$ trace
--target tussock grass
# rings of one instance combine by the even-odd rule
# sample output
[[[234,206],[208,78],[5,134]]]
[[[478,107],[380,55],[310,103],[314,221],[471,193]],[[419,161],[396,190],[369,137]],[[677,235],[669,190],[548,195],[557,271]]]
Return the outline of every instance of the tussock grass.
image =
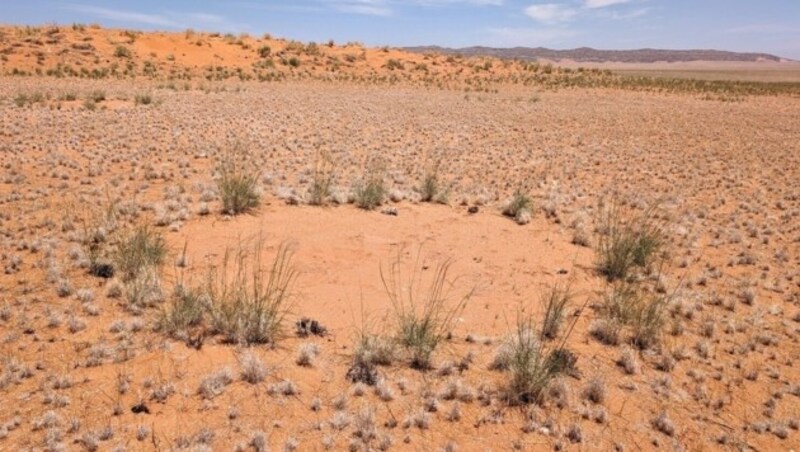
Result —
[[[331,194],[331,189],[334,178],[334,165],[333,160],[327,152],[318,152],[315,160],[315,164],[312,176],[312,184],[309,190],[309,204],[319,206],[324,205]]]
[[[630,342],[641,349],[649,349],[658,345],[668,318],[668,309],[674,296],[674,292],[660,291],[648,286],[644,281],[636,281],[620,280],[611,285],[610,292],[606,294],[600,307],[601,318],[597,320],[592,328],[592,333],[598,340],[609,345],[617,345],[620,341],[620,336],[626,328],[630,333]]]
[[[521,189],[517,189],[510,200],[503,210],[503,214],[509,217],[516,218],[524,211],[532,212],[533,205],[533,201],[527,192]]]
[[[372,210],[383,204],[387,193],[387,189],[385,185],[383,172],[377,165],[371,165],[362,180],[356,183],[354,188],[355,200],[355,204],[359,207],[366,210]]]
[[[143,309],[153,307],[163,302],[164,297],[161,285],[161,279],[156,268],[146,268],[137,273],[135,277],[126,283],[124,292],[126,304],[126,308],[135,313],[141,313]]]
[[[151,268],[157,268],[163,263],[167,253],[166,243],[162,235],[150,227],[142,224],[128,232],[120,241],[113,256],[114,264],[124,282],[131,281],[144,271]]]
[[[666,230],[666,221],[659,218],[657,204],[653,204],[638,214],[624,211],[616,199],[612,199],[607,205],[601,207],[597,221],[598,237],[596,249],[599,270],[611,281],[627,278],[635,267],[647,269],[664,249],[667,243]]]
[[[534,330],[532,319],[518,320],[516,331],[507,342],[503,353],[504,357],[495,360],[495,368],[505,367],[509,372],[510,376],[506,392],[507,403],[514,405],[519,404],[542,403],[545,393],[551,382],[561,371],[554,348],[549,348],[539,339],[540,335]]]
[[[352,363],[348,371],[346,376],[351,382],[358,383],[363,383],[372,386],[378,382],[378,377],[377,366],[388,366],[394,363],[398,358],[398,351],[397,342],[392,338],[367,332],[363,325],[359,332],[352,359]]]
[[[200,326],[204,319],[208,306],[208,299],[199,290],[193,289],[178,285],[166,306],[162,308],[158,315],[156,327],[157,330],[176,338],[185,339],[186,333],[191,329]]]
[[[260,238],[255,241],[251,252],[243,245],[226,251],[221,265],[210,270],[207,279],[207,290],[210,319],[213,332],[222,335],[226,341],[233,343],[250,344],[275,343],[281,332],[284,320],[291,306],[292,289],[297,273],[292,261],[292,252],[287,244],[281,244],[271,264],[267,267],[262,259],[264,241]]]
[[[473,289],[457,297],[452,296],[455,281],[448,278],[451,262],[445,261],[435,266],[430,281],[423,281],[423,269],[425,265],[419,253],[416,258],[413,269],[407,278],[403,277],[401,253],[389,267],[387,271],[381,270],[381,279],[391,303],[396,324],[395,337],[399,345],[410,353],[410,363],[413,368],[424,370],[431,368],[431,357],[439,345],[448,338],[457,319],[474,293]]]
[[[237,215],[248,211],[258,206],[260,198],[257,188],[257,183],[260,172],[249,160],[246,150],[240,145],[238,145],[222,154],[217,166],[219,176],[216,181],[222,201],[223,212],[230,215]]]
[[[449,192],[448,188],[443,185],[439,175],[439,165],[437,164],[427,170],[425,173],[419,188],[422,202],[434,202],[442,204],[446,204],[448,202]]]
[[[505,401],[512,405],[542,403],[545,399],[553,381],[562,374],[578,375],[576,365],[577,357],[566,348],[566,344],[573,331],[581,313],[588,301],[579,308],[576,315],[568,325],[557,343],[547,343],[544,331],[537,332],[534,326],[535,322],[531,316],[518,313],[515,329],[499,348],[489,369],[509,372],[509,377],[504,392]],[[565,306],[570,297],[568,286],[563,287],[556,286],[544,295],[546,300],[551,300],[553,305],[550,311],[546,310],[543,325],[549,325],[553,318],[558,306]]]
[[[569,284],[563,285],[555,284],[545,293],[542,300],[545,307],[545,313],[542,324],[542,337],[546,339],[555,339],[558,335],[562,327],[568,306],[572,297]]]
[[[153,103],[153,99],[152,95],[148,94],[137,94],[134,99],[135,103],[135,105],[149,105]]]

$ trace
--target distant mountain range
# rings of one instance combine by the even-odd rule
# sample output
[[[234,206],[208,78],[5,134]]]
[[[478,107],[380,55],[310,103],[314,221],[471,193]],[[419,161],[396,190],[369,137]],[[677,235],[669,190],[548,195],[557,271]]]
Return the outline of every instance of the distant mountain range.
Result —
[[[405,50],[418,53],[429,53],[429,52],[467,56],[488,56],[511,59],[536,60],[541,59],[557,61],[562,60],[572,60],[578,62],[591,62],[595,63],[610,62],[638,63],[673,62],[706,61],[722,61],[745,62],[768,61],[778,62],[787,60],[774,55],[762,53],[742,53],[714,50],[676,50],[656,49],[616,50],[601,50],[585,47],[567,50],[555,50],[541,47],[531,48],[527,47],[497,48],[478,46],[454,49],[436,46],[420,46],[416,47],[406,47]]]

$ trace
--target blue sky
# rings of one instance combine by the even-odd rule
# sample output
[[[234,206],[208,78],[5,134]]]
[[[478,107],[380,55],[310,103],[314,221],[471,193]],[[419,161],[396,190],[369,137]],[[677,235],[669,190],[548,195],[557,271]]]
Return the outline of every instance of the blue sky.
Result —
[[[0,10],[0,21],[7,23],[100,23],[106,26],[145,29],[181,30],[188,28],[227,32],[245,32],[257,35],[267,32],[277,36],[306,40],[360,41],[369,45],[413,45],[436,44],[446,46],[488,45],[493,46],[542,46],[556,48],[592,47],[606,49],[625,49],[646,47],[679,49],[706,48],[740,51],[762,51],[800,60],[800,0],[306,0],[284,1],[262,0],[149,0],[127,1],[76,0],[72,1],[34,0],[3,0]]]

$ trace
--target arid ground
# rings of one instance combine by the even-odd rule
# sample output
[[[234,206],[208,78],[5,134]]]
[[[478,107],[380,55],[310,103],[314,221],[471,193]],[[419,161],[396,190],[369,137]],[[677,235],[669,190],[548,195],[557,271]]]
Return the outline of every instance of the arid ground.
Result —
[[[300,48],[296,67],[289,52],[258,68],[251,66],[289,45],[283,40],[243,37],[245,47],[204,33],[136,34],[92,28],[34,29],[4,27],[0,90],[0,402],[0,450],[561,450],[788,450],[800,448],[800,92],[793,84],[700,85],[615,83],[619,75],[496,61],[480,62],[359,47],[350,67],[348,46]],[[121,60],[118,72],[91,72]],[[135,53],[114,57],[121,45]],[[156,70],[143,75],[150,57]]]

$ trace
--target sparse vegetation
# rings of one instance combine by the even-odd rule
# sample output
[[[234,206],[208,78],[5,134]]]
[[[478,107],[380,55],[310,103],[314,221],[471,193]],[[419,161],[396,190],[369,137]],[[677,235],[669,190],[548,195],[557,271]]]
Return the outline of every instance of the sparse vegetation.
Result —
[[[427,171],[424,176],[419,190],[421,195],[421,201],[426,202],[435,202],[443,204],[446,204],[448,200],[448,190],[442,186],[440,179],[438,165],[436,165]]]
[[[637,215],[624,212],[618,200],[613,199],[605,205],[601,207],[597,227],[599,232],[596,250],[598,255],[598,269],[611,281],[627,278],[634,267],[645,268],[651,265],[666,244],[665,221],[659,218],[656,203]]]
[[[578,447],[609,449],[686,447],[770,450],[795,445],[798,433],[795,338],[800,324],[797,289],[798,156],[790,152],[800,98],[799,85],[638,80],[605,70],[490,58],[324,45],[191,31],[153,33],[48,25],[36,27],[0,27],[0,68],[6,83],[0,98],[0,327],[0,393],[14,404],[0,420],[0,448],[12,450],[217,449],[353,450]],[[226,157],[237,152],[238,173],[249,176],[226,209],[220,184]],[[397,249],[403,272],[393,285],[390,266],[376,272],[376,260]],[[507,196],[510,203],[522,228],[499,216]],[[429,263],[404,250],[423,242]],[[381,197],[359,192],[373,176]],[[130,50],[129,58],[113,56],[118,44]],[[781,77],[794,76],[789,63],[781,63]],[[248,238],[263,228],[269,241]],[[778,63],[757,63],[771,75]],[[390,58],[406,69],[383,67]]]
[[[285,317],[292,303],[292,290],[297,274],[292,261],[292,252],[288,244],[280,244],[270,267],[263,264],[264,242],[260,237],[253,243],[251,251],[241,244],[237,250],[226,250],[222,263],[209,272],[207,287],[212,331],[223,336],[226,341],[248,345],[270,343],[277,341],[281,333]]]
[[[542,337],[551,340],[557,338],[559,334],[566,315],[567,308],[572,296],[569,285],[563,285],[555,284],[546,292],[542,300],[545,307],[545,314],[543,319],[542,332]]]
[[[309,204],[314,205],[324,205],[331,193],[331,188],[333,183],[334,173],[333,161],[327,153],[323,152],[319,152],[315,160],[314,170],[312,174],[312,184],[309,193]]]
[[[372,210],[381,205],[384,201],[387,191],[384,183],[382,170],[374,167],[369,170],[364,178],[356,185],[354,190],[355,196],[355,202],[358,207],[367,210]]]
[[[114,52],[114,56],[117,58],[122,58],[129,59],[133,57],[132,51],[128,48],[124,46],[117,46]]]
[[[448,278],[451,263],[446,261],[435,266],[430,281],[423,281],[421,270],[426,265],[419,255],[408,277],[404,276],[402,259],[399,255],[386,271],[381,268],[381,277],[384,287],[392,305],[396,326],[396,338],[399,344],[410,352],[410,363],[412,367],[425,370],[430,368],[432,355],[437,348],[451,333],[456,320],[474,293],[474,289],[456,297],[452,293],[454,282]]]
[[[163,263],[167,253],[166,243],[162,235],[147,225],[140,225],[128,232],[120,241],[113,256],[113,261],[116,269],[124,281],[131,281],[144,271],[157,268]]]
[[[518,189],[503,209],[503,214],[514,219],[520,224],[525,224],[529,222],[532,214],[533,202],[529,195],[523,189]]]
[[[151,95],[149,94],[137,94],[135,97],[135,104],[138,105],[149,105],[153,103],[153,99]]]
[[[235,215],[244,213],[258,206],[260,198],[257,188],[259,172],[249,160],[245,149],[239,145],[228,151],[222,155],[217,167],[218,177],[216,181],[222,200],[224,214]]]

